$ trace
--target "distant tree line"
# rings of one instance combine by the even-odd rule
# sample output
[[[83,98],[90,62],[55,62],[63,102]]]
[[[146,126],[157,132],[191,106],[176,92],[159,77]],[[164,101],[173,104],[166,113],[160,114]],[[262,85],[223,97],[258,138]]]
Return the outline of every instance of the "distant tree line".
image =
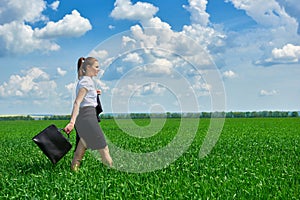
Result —
[[[122,118],[126,119],[133,118],[131,119],[150,118],[166,118],[164,117],[171,118],[224,118],[222,117],[231,118],[264,118],[268,117],[272,118],[293,117],[299,117],[299,112],[295,111],[291,112],[286,111],[255,111],[251,112],[211,112],[189,113],[173,113],[169,112],[165,113],[150,113],[152,114],[144,113],[134,113],[126,114],[110,115],[109,119],[110,118]],[[103,114],[102,118],[106,118],[105,114],[104,116]]]
[[[258,118],[263,117],[261,118],[270,117],[274,118],[289,117],[299,117],[299,112],[293,111],[294,112],[280,111],[254,111],[252,112],[227,112],[226,114],[226,118]]]
[[[253,111],[251,112],[211,112],[189,113],[173,113],[169,112],[165,113],[127,113],[113,114],[107,113],[99,115],[101,119],[111,119],[115,118],[122,119],[136,119],[159,118],[224,118],[222,117],[231,118],[272,118],[295,117],[300,117],[299,112],[295,111]],[[37,116],[39,117],[33,116],[28,115],[26,116],[0,116],[0,121],[19,120],[70,120],[70,115],[64,115],[42,116]]]
[[[0,117],[0,121],[6,121],[21,120],[34,120],[34,118],[33,118],[29,115],[25,116],[21,116],[22,115],[18,116],[4,116]]]
[[[43,118],[41,119],[44,120],[70,120],[71,116],[69,115],[55,115],[51,116],[46,116]]]

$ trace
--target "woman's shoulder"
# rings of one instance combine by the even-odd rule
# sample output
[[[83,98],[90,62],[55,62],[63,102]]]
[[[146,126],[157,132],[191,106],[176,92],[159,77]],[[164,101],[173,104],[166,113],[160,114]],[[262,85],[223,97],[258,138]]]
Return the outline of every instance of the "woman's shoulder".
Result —
[[[86,76],[82,76],[82,78],[81,76],[78,83],[92,83],[92,79],[90,77]]]
[[[78,85],[81,86],[89,86],[93,85],[93,82],[91,78],[87,76],[82,76],[78,82]]]

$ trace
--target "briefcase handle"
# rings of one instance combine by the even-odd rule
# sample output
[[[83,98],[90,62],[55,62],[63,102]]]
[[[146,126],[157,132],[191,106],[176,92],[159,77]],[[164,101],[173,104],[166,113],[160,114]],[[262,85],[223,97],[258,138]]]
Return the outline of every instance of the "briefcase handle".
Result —
[[[65,132],[63,128],[58,128],[58,131],[61,132]],[[68,136],[67,141],[70,142],[70,134],[65,134]]]

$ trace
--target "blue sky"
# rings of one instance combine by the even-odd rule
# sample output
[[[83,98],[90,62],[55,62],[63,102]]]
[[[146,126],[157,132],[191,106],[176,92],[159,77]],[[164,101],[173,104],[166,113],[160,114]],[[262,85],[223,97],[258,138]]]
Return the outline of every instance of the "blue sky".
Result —
[[[222,110],[229,111],[280,110],[289,111],[300,110],[300,61],[300,6],[297,0],[153,0],[140,1],[120,0],[74,0],[70,1],[42,0],[5,0],[0,2],[0,114],[70,114],[74,95],[74,87],[77,81],[76,68],[77,59],[82,56],[94,56],[99,60],[102,71],[94,80],[97,87],[102,90],[101,98],[105,112],[148,112],[207,111]]]

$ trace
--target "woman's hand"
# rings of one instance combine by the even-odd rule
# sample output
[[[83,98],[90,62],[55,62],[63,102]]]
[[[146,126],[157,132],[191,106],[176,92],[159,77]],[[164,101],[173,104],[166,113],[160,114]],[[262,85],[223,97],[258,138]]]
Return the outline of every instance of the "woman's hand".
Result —
[[[63,130],[68,134],[71,134],[69,133],[73,130],[74,126],[74,123],[70,122],[70,124],[69,122]]]

